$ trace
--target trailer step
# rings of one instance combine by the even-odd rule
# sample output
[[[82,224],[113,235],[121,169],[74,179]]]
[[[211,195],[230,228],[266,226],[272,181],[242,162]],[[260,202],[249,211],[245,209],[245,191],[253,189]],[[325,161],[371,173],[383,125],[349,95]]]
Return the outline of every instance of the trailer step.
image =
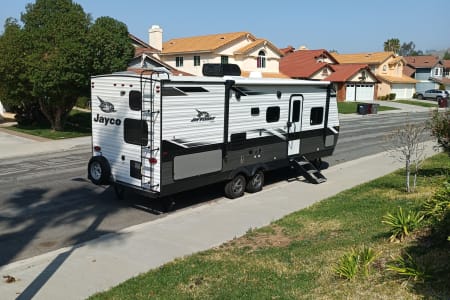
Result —
[[[326,177],[315,167],[313,163],[312,163],[307,159],[303,156],[300,158],[291,160],[291,165],[295,167],[301,171],[303,177],[311,183],[315,184],[319,184],[327,181]]]

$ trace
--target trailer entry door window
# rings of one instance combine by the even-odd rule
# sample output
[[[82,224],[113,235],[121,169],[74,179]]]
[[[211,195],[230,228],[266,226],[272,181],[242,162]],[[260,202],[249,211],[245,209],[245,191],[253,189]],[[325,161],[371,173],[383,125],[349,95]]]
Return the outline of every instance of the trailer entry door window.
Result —
[[[124,119],[124,139],[126,143],[143,146],[146,146],[148,143],[148,126],[146,122],[142,120],[134,119]]]
[[[323,120],[324,107],[315,107],[311,109],[310,121],[310,125],[317,125],[322,124]]]
[[[295,100],[293,103],[293,105],[292,110],[293,108],[292,117],[292,122],[299,122],[300,120],[300,107],[301,109],[300,103],[301,105],[300,100]]]
[[[279,121],[280,115],[280,107],[278,106],[271,106],[273,107],[268,107],[266,113],[266,120],[268,123],[277,122]]]

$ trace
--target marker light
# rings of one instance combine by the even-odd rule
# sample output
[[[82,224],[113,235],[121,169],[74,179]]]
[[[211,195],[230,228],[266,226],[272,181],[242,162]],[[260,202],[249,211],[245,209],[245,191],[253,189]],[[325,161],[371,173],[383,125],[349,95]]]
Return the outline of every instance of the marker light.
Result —
[[[94,146],[94,151],[96,152],[100,152],[101,151],[101,147],[99,146]]]

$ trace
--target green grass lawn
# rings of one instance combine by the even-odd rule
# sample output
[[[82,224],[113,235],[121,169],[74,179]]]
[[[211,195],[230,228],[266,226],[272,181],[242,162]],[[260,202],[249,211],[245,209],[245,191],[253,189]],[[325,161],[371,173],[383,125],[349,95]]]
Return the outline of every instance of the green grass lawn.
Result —
[[[91,113],[75,109],[73,109],[70,114],[68,118],[65,126],[64,131],[54,131],[47,125],[30,125],[26,126],[22,125],[18,125],[5,128],[11,130],[23,133],[42,137],[52,139],[59,139],[72,138],[86,136],[91,135]]]
[[[364,103],[362,102],[338,102],[338,112],[342,114],[349,114],[356,113],[357,111],[357,105],[360,103]],[[379,106],[378,108],[378,112],[379,111],[396,110],[398,108],[394,108],[386,106]]]
[[[436,107],[438,106],[437,103],[431,102],[427,102],[411,100],[396,100],[395,102],[403,103],[404,104],[420,106],[425,107]]]
[[[447,155],[439,154],[427,160],[424,164],[418,180],[418,190],[408,195],[404,191],[404,171],[399,171],[343,192],[303,210],[291,214],[263,228],[251,230],[244,236],[233,240],[213,249],[178,259],[161,267],[131,279],[108,291],[93,296],[89,299],[420,299],[448,299],[450,295],[450,242],[444,241],[440,244],[433,244],[427,236],[429,232],[423,228],[421,233],[400,243],[388,243],[389,227],[381,222],[386,213],[396,211],[400,205],[405,210],[418,208],[450,174],[450,161]],[[372,248],[379,254],[371,266],[369,276],[358,276],[352,280],[346,280],[337,276],[333,270],[341,255],[364,245]],[[405,248],[427,264],[431,277],[425,282],[404,281],[386,268],[387,264],[402,253]]]

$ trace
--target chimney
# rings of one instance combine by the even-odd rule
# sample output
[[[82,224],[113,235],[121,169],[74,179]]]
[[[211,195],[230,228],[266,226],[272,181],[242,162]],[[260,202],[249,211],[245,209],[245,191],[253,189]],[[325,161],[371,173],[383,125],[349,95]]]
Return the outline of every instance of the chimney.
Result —
[[[162,27],[161,29],[159,25],[152,25],[152,26],[149,30],[149,45],[154,48],[160,51],[162,51],[162,34],[163,32]]]

